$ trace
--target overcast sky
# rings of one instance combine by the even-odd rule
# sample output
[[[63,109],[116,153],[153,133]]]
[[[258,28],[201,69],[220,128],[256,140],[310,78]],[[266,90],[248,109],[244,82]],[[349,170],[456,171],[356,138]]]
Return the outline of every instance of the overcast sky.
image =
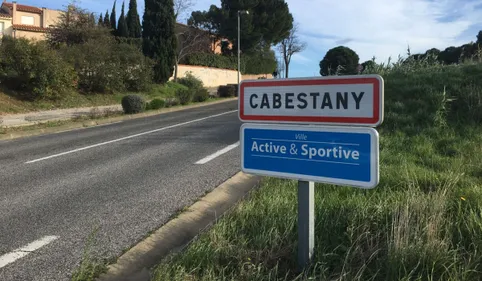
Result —
[[[400,55],[405,56],[408,45],[413,53],[422,52],[433,47],[443,49],[449,46],[457,46],[476,40],[476,35],[482,28],[482,0],[319,0],[287,0],[291,12],[300,26],[300,38],[309,44],[305,51],[293,57],[290,73],[291,77],[319,76],[319,62],[330,48],[342,45],[352,48],[360,57],[360,62],[371,59],[374,55],[378,62],[386,61],[390,56],[395,59]],[[112,8],[113,0],[82,0],[77,2],[83,7],[97,13],[104,13]],[[65,0],[18,0],[17,3],[60,9],[71,1]],[[193,10],[207,10],[211,4],[220,5],[220,0],[198,0]],[[144,10],[144,0],[137,0],[141,17]],[[117,15],[119,15],[121,2],[117,4]]]

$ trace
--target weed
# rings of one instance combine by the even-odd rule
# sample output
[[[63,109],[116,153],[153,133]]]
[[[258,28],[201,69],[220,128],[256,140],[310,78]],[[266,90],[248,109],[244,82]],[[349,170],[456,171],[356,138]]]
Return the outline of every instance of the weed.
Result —
[[[92,281],[96,279],[100,274],[106,272],[107,268],[107,261],[99,261],[94,258],[91,254],[92,247],[95,241],[95,235],[99,228],[95,228],[93,232],[89,236],[87,240],[86,246],[84,250],[83,256],[79,267],[73,272],[72,276],[71,281]]]

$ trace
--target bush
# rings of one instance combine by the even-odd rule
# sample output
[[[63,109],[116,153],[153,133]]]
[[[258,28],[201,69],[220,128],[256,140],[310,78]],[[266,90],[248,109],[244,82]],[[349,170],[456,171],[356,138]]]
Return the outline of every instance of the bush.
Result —
[[[153,84],[150,90],[149,91],[149,96],[153,98],[161,98],[167,101],[166,99],[169,98],[175,98],[176,96],[176,92],[180,89],[187,89],[187,87],[178,83],[171,81],[168,82],[162,85],[158,84]]]
[[[146,106],[146,103],[143,98],[137,95],[126,95],[128,96],[124,96],[121,102],[123,109],[125,114],[132,114],[139,113],[145,110]]]
[[[60,51],[64,59],[74,66],[79,78],[79,90],[86,92],[109,93],[128,90],[136,92],[147,90],[152,80],[152,62],[143,56],[142,52],[135,46],[125,43],[117,43],[113,37],[102,37],[104,38],[93,39],[83,44],[68,46],[63,46]]]
[[[41,42],[31,42],[23,38],[15,39],[5,36],[0,47],[0,82],[10,89],[19,92],[16,97],[29,100],[46,99],[57,99],[71,90],[75,87],[76,76],[72,67],[62,60],[54,50],[49,49],[45,43]]]
[[[196,78],[191,72],[187,73],[185,77],[177,79],[177,83],[178,83],[187,87],[191,89],[196,89],[203,88],[203,83],[200,79]]]
[[[263,74],[272,73],[277,67],[277,63],[273,52],[262,52],[261,53],[251,54],[245,54],[241,55],[241,73],[246,74]],[[182,62],[183,64],[204,66],[208,67],[226,69],[237,70],[237,56],[227,56],[209,53],[194,53],[186,56]]]
[[[193,99],[194,102],[203,102],[209,99],[209,93],[207,89],[205,88],[199,88],[195,90],[195,93]]]
[[[151,109],[156,110],[164,107],[165,105],[165,101],[161,99],[155,98],[157,99],[153,99],[149,104],[149,109]]]
[[[192,94],[194,93],[192,89],[181,89],[176,92],[176,95],[178,99],[178,100],[181,105],[185,105],[191,102],[193,98],[194,95]]]
[[[218,89],[218,96],[222,98],[235,97],[236,95],[236,86],[232,85],[227,85],[225,86],[219,86]]]

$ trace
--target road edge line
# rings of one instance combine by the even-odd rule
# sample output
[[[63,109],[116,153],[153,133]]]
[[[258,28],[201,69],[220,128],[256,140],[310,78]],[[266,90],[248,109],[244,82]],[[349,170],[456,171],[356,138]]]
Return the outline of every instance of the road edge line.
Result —
[[[75,130],[91,128],[103,125],[109,125],[116,122],[155,116],[180,111],[205,107],[207,106],[225,103],[237,100],[237,97],[232,97],[214,101],[192,104],[193,105],[180,106],[145,112],[137,114],[116,116],[117,117],[109,117],[84,121],[71,124],[62,125],[46,128],[35,129],[23,131],[12,132],[4,134],[0,134],[0,141],[17,139],[27,137],[38,136],[57,133],[61,133]],[[60,119],[37,122],[25,126],[30,126],[44,123],[48,123],[48,121],[73,121],[73,118],[69,118],[65,119]],[[15,127],[24,127],[22,126],[12,126]]]
[[[171,253],[176,252],[188,245],[202,232],[218,220],[223,215],[248,195],[251,190],[258,186],[262,177],[247,174],[239,172],[233,176],[193,204],[185,211],[175,218],[169,221],[154,232],[142,241],[138,243],[118,258],[115,264],[112,264],[107,267],[107,272],[100,275],[98,281],[115,281],[134,280],[150,280],[149,271]]]

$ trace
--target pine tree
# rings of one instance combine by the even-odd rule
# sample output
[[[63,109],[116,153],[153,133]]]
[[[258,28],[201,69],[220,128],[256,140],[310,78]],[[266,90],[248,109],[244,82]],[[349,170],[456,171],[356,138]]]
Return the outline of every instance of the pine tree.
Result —
[[[103,17],[102,12],[99,17],[98,24],[98,26],[103,26]]]
[[[137,1],[135,0],[130,0],[129,5],[129,9],[126,17],[126,21],[129,33],[129,37],[134,38],[139,38],[143,35],[142,34],[139,15],[137,9]]]
[[[117,30],[116,17],[116,1],[114,1],[114,2],[110,17],[110,22],[111,30],[112,28],[115,32]]]
[[[128,37],[129,35],[129,33],[125,17],[125,4],[124,1],[122,5],[121,14],[118,23],[117,36],[122,37]]]
[[[143,44],[143,51],[146,56],[151,58],[155,61],[154,70],[154,81],[160,83],[166,83],[173,73],[175,62],[176,39],[175,32],[175,16],[173,4],[173,0],[145,0],[145,11],[143,17],[143,28],[142,32]]]
[[[109,14],[107,10],[106,13],[104,17],[104,27],[109,28],[110,28],[111,24],[110,26]]]

